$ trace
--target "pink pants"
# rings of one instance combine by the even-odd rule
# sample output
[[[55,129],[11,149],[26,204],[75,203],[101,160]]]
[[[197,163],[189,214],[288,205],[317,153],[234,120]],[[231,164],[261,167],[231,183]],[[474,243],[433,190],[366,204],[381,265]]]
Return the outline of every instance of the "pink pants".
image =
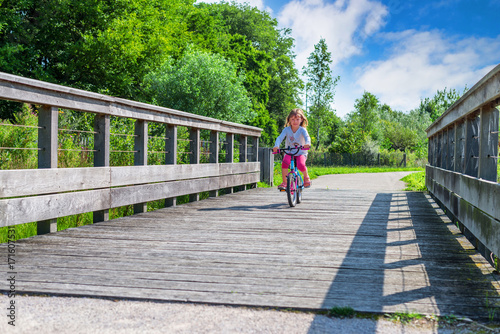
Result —
[[[302,172],[306,171],[306,166],[305,164],[306,160],[306,156],[304,155],[297,155],[296,157],[296,161],[298,170]],[[281,167],[283,168],[287,168],[290,166],[291,162],[291,156],[289,155],[285,155],[283,159]]]

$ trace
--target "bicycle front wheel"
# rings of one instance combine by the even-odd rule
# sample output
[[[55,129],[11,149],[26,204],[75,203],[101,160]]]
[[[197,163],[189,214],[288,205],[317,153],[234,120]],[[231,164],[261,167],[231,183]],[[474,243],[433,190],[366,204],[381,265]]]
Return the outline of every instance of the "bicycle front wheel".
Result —
[[[300,176],[297,175],[296,180],[297,187],[296,185],[297,191],[297,204],[301,203],[302,202],[302,198],[303,182]]]
[[[296,177],[293,173],[289,173],[287,177],[287,195],[289,204],[291,207],[295,207],[297,202],[297,192],[296,181]]]

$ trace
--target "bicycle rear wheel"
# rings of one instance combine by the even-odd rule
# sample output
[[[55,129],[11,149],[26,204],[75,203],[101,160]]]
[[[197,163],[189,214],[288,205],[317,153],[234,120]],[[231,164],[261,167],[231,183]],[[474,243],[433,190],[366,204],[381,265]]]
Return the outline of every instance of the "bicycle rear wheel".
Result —
[[[297,194],[296,181],[296,177],[293,173],[289,173],[287,177],[287,195],[289,204],[291,207],[295,207],[297,202]]]

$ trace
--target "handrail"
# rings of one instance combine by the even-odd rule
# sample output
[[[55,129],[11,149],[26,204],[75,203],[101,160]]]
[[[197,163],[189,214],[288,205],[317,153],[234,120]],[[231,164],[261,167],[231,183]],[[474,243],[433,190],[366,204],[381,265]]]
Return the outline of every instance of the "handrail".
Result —
[[[137,119],[148,121],[162,122],[179,126],[195,127],[222,132],[231,132],[260,137],[262,129],[246,125],[225,121],[177,110],[134,101],[63,86],[0,72],[0,99],[51,106],[59,108],[83,111]]]
[[[133,204],[135,213],[146,212],[148,202],[165,199],[165,206],[175,206],[177,196],[189,195],[189,201],[197,201],[201,192],[209,192],[210,196],[218,196],[220,189],[230,193],[235,189],[246,189],[246,185],[254,186],[260,179],[260,165],[258,161],[259,141],[262,129],[148,104],[95,93],[0,72],[0,99],[41,105],[38,111],[38,150],[38,169],[10,170],[0,170],[0,227],[37,221],[38,235],[57,231],[57,218],[82,213],[93,212],[94,222],[109,220],[109,209]],[[87,132],[94,137],[94,166],[82,168],[58,168],[58,139],[59,133],[58,116],[60,108],[96,114],[93,125],[94,131]],[[135,119],[134,148],[134,166],[110,167],[111,142],[110,116]],[[148,123],[166,123],[164,136],[165,142],[165,159],[163,165],[148,165]],[[189,129],[189,165],[177,165],[177,147],[178,143],[177,130],[178,125]],[[201,140],[201,130],[210,130],[210,140]],[[206,150],[203,154],[208,156],[208,163],[200,163],[203,142]],[[219,161],[220,143],[225,149],[225,161]],[[219,133],[225,133],[224,143],[219,140]],[[239,159],[235,155],[235,147],[239,152]]]
[[[426,186],[431,194],[443,208],[447,214],[457,221],[463,232],[474,241],[485,257],[494,265],[492,254],[500,256],[500,185],[497,180],[499,116],[498,105],[500,105],[500,65],[497,65],[447,110],[430,126],[426,129],[429,141],[428,150],[428,164],[426,168]]]
[[[451,125],[458,120],[468,116],[475,111],[488,104],[492,103],[496,105],[500,105],[500,64],[495,67],[482,78],[458,100],[452,105],[435,121],[426,129],[428,137],[432,136],[436,133]]]

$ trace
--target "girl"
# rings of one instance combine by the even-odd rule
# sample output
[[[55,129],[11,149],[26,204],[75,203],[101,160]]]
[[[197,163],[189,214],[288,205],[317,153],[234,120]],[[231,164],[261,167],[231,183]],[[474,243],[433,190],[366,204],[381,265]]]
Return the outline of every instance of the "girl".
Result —
[[[311,140],[306,128],[308,122],[302,109],[296,108],[291,111],[288,116],[286,122],[285,127],[277,139],[273,148],[273,153],[277,151],[282,141],[286,138],[285,147],[293,147],[296,145],[301,145],[305,148],[310,148]],[[298,154],[296,155],[297,167],[304,175],[304,187],[308,188],[312,185],[305,164],[307,156],[307,151],[300,150]],[[291,156],[285,154],[282,163],[282,182],[278,187],[278,189],[282,190],[286,189],[286,178],[291,161]]]

